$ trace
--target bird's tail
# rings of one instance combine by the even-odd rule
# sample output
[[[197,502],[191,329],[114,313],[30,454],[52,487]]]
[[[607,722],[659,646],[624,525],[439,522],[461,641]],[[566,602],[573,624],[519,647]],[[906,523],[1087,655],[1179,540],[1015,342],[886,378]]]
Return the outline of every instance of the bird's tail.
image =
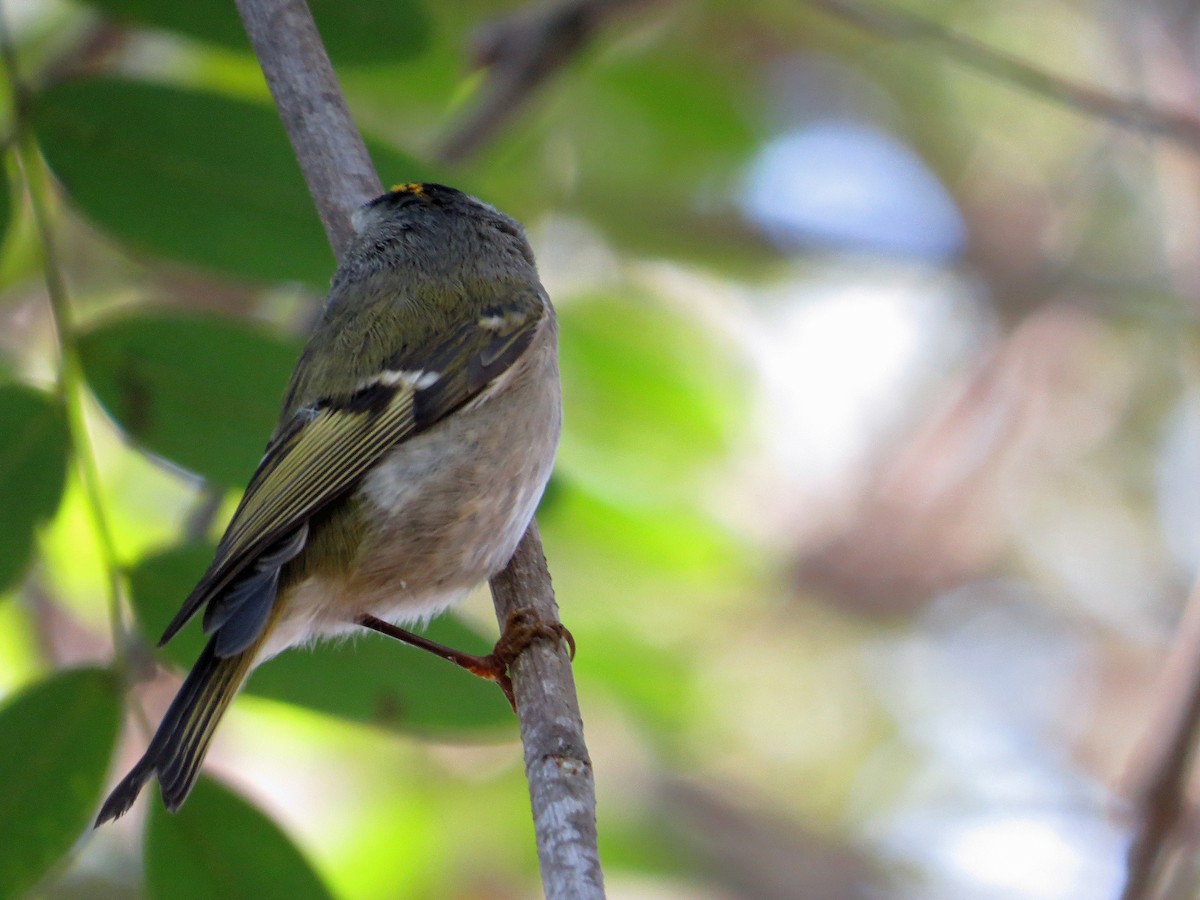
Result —
[[[249,673],[257,648],[252,647],[238,654],[224,658],[217,656],[215,635],[207,645],[178,692],[141,759],[111,793],[101,808],[96,820],[96,826],[125,814],[136,799],[146,781],[153,775],[158,778],[165,807],[172,812],[178,809],[193,788],[217,724]]]

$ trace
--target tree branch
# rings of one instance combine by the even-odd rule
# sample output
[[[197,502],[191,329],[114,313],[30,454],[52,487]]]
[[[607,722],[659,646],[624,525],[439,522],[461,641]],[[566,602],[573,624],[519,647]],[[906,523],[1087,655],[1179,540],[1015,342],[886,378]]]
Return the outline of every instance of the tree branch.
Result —
[[[350,215],[357,207],[381,192],[381,185],[345,102],[305,0],[237,0],[237,5],[335,253],[340,258],[351,234]],[[517,703],[545,894],[551,900],[594,900],[605,896],[596,842],[594,784],[570,666],[561,650],[547,641],[536,641],[516,661],[511,672]],[[559,621],[552,586],[535,522],[531,524],[510,564],[491,581],[498,621],[503,625],[513,608],[533,609],[544,622]]]
[[[438,151],[438,156],[446,162],[459,162],[469,157],[501,130],[505,123],[517,115],[540,86],[569,63],[607,21],[626,9],[647,4],[656,0],[553,0],[523,9],[482,26],[472,39],[472,65],[488,69],[478,101],[452,129]]]
[[[1164,666],[1159,689],[1154,694],[1158,699],[1138,748],[1132,756],[1123,793],[1131,799],[1137,819],[1133,841],[1128,852],[1126,881],[1121,900],[1140,900],[1159,895],[1156,889],[1166,856],[1178,837],[1185,810],[1187,780],[1195,759],[1198,727],[1200,723],[1200,581],[1196,582],[1190,596],[1173,645]]]
[[[568,659],[557,645],[538,640],[517,658],[511,672],[520,720],[526,771],[532,802],[543,886],[546,897],[597,900],[604,897],[603,877],[598,855],[593,770],[584,740],[578,701]],[[557,607],[537,527],[533,521],[506,570],[490,581],[499,622],[505,622],[509,613],[521,608],[533,608],[542,620],[558,622]]]
[[[869,0],[804,0],[808,5],[851,23],[866,31],[892,38],[927,42],[935,46],[948,58],[1037,95],[1122,127],[1171,139],[1194,152],[1200,152],[1200,118],[1190,114],[1163,110],[1137,99],[1116,97],[1103,91],[1042,71],[1029,63],[924,18]]]
[[[382,186],[363,141],[354,123],[305,0],[237,0],[238,9],[334,252],[339,261],[353,232],[350,216],[361,205],[382,193]]]

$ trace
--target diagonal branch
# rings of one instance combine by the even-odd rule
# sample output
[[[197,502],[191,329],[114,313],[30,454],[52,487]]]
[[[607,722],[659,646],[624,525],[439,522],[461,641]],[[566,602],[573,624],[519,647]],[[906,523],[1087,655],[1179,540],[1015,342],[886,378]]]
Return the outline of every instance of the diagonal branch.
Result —
[[[237,7],[334,252],[339,260],[353,232],[350,220],[354,210],[383,191],[363,140],[351,117],[343,95],[305,0],[237,0]]]
[[[1136,818],[1135,833],[1128,853],[1126,881],[1121,900],[1140,900],[1159,895],[1157,890],[1169,851],[1177,846],[1185,814],[1187,781],[1196,757],[1198,733],[1200,726],[1200,584],[1199,580],[1192,590],[1172,647],[1164,665],[1156,703],[1139,746],[1133,755],[1125,779],[1125,794],[1133,804]]]
[[[1041,70],[1027,62],[931,21],[871,0],[803,0],[807,5],[849,22],[864,30],[887,37],[930,43],[950,59],[1039,96],[1125,128],[1170,139],[1195,152],[1200,152],[1200,118],[1190,114],[1163,110],[1138,99],[1117,97],[1103,91]]]
[[[237,0],[237,5],[331,243],[339,258],[351,234],[350,213],[382,189],[361,137],[353,122],[305,0]],[[598,900],[604,893],[596,841],[594,779],[586,747],[570,665],[561,651],[546,642],[536,642],[514,663],[512,675],[519,713],[545,895],[552,900]],[[536,524],[531,524],[507,569],[491,581],[499,623],[515,608],[531,608],[545,621],[558,622],[557,607]]]
[[[489,23],[479,29],[473,39],[473,64],[487,69],[478,100],[457,124],[441,145],[438,156],[446,162],[462,162],[494,137],[506,123],[520,112],[535,92],[579,53],[607,21],[626,10],[651,3],[656,0],[553,0],[523,9]]]
[[[603,878],[596,841],[594,775],[583,736],[581,719],[569,661],[559,647],[546,641],[536,641],[516,659],[511,672],[519,713],[526,771],[534,813],[536,836],[544,892],[547,899],[601,900],[604,896]],[[523,607],[535,609],[544,621],[558,621],[557,609],[537,526],[533,521],[506,570],[491,581],[498,620],[504,622],[508,614]]]

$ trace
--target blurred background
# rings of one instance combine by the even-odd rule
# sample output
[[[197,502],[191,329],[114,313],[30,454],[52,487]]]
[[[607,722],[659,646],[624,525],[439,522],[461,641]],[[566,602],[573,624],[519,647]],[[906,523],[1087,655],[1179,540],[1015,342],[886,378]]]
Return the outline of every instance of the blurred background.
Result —
[[[462,187],[525,221],[560,318],[566,422],[556,473],[538,517],[564,620],[579,643],[574,667],[598,783],[601,850],[613,898],[1110,898],[1122,892],[1127,853],[1195,660],[1173,644],[1200,556],[1200,390],[1196,338],[1200,264],[1200,17],[1194,3],[1008,0],[577,2],[573,30],[552,29],[560,4],[313,1],[317,21],[385,184],[432,179]],[[200,572],[273,425],[283,385],[334,264],[231,3],[4,0],[22,86],[0,129],[6,151],[0,285],[0,698],[0,895],[57,898],[233,896],[537,897],[536,859],[516,727],[497,690],[377,638],[282,657],[259,671],[220,729],[200,788],[177,818],[163,815],[154,789],[117,825],[87,831],[102,793],[135,759],[200,644],[195,626],[164,652],[152,644]],[[1194,827],[1181,829],[1154,896],[1196,897],[1200,868]],[[480,650],[495,637],[490,601],[483,591],[432,634]],[[48,261],[29,199],[43,207],[56,252]]]

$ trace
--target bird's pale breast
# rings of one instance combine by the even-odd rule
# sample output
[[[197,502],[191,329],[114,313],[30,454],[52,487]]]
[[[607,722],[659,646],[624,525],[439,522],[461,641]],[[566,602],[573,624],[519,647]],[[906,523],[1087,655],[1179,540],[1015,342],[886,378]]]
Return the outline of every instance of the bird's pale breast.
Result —
[[[344,572],[312,574],[288,587],[280,605],[280,618],[259,655],[259,661],[314,637],[352,631],[356,616],[366,613],[400,624],[431,618],[505,566],[528,525],[550,475],[561,423],[561,405],[555,348],[556,336],[553,319],[547,319],[526,355],[467,407],[393,449],[363,480],[353,499],[365,524],[362,542]]]

